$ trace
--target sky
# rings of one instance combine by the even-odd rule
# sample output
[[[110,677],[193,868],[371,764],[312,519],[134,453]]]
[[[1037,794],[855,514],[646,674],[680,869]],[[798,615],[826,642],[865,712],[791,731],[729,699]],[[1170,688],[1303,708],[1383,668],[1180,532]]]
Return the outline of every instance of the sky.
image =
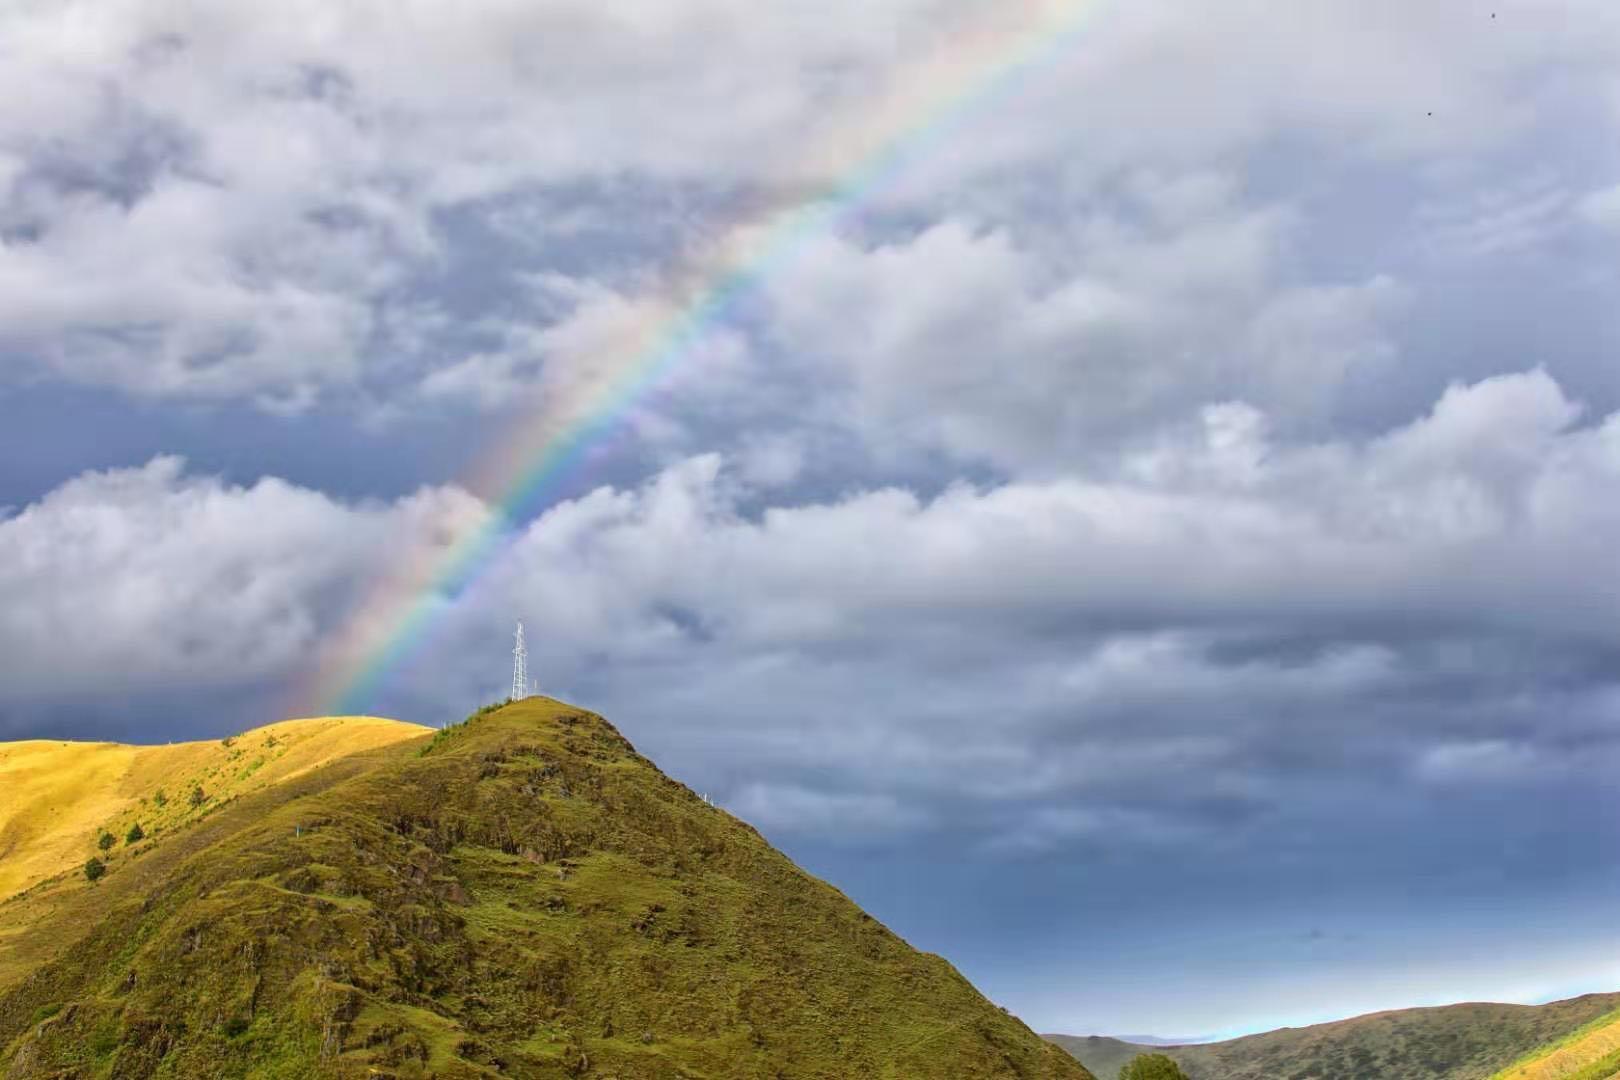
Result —
[[[743,2],[738,0],[285,1],[272,9],[163,0],[27,0],[0,6],[0,738],[202,739],[336,707],[322,666],[391,639],[402,568],[438,567],[471,536],[494,540],[465,576],[419,594],[422,624],[364,686],[357,709],[437,725],[507,693],[513,622],[523,617],[541,690],[603,712],[644,752],[1042,1031],[1213,1036],[1459,999],[1532,1001],[1620,987],[1620,579],[1620,9],[1605,0],[1229,0]],[[594,406],[647,341],[737,267],[750,271],[641,390]],[[577,463],[515,504],[498,461],[599,420]],[[822,204],[835,209],[788,236],[774,224]]]

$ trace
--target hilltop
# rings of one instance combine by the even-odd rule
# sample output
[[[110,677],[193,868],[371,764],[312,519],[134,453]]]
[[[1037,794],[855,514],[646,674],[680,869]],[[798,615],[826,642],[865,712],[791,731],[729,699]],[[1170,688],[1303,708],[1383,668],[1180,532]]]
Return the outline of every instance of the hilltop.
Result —
[[[942,958],[917,952],[833,888],[798,869],[747,825],[664,775],[600,717],[545,698],[480,713],[455,728],[337,758],[174,827],[91,885],[81,874],[55,877],[0,905],[0,1070],[10,1077],[672,1077],[1090,1077],[1079,1064],[984,998]]]
[[[1139,1053],[1164,1053],[1175,1059],[1194,1080],[1483,1080],[1526,1054],[1546,1055],[1539,1048],[1562,1041],[1578,1030],[1584,1037],[1579,1046],[1536,1070],[1502,1072],[1499,1080],[1564,1080],[1566,1073],[1552,1070],[1570,1060],[1598,1060],[1597,1047],[1620,1051],[1620,994],[1593,994],[1539,1006],[1480,1003],[1381,1012],[1326,1024],[1283,1029],[1221,1042],[1182,1046],[1146,1046],[1098,1036],[1046,1036],[1069,1051],[1099,1077],[1115,1077],[1121,1065]],[[1579,1080],[1607,1080],[1620,1069],[1619,1060],[1609,1071],[1580,1076]]]

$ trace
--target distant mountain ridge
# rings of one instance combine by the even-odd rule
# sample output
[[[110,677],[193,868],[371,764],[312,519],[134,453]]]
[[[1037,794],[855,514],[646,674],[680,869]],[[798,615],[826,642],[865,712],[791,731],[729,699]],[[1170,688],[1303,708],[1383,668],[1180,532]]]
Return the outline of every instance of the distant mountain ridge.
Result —
[[[1196,1045],[1224,1041],[1218,1038],[1201,1036],[1165,1037],[1148,1035],[1131,1034],[1111,1037],[1119,1041],[1142,1046],[1183,1046]]]
[[[1588,995],[1539,1006],[1476,1003],[1380,1012],[1326,1024],[1284,1029],[1213,1043],[1168,1046],[1130,1042],[1102,1036],[1049,1035],[1045,1037],[1066,1049],[1100,1078],[1113,1080],[1122,1065],[1139,1053],[1163,1053],[1175,1059],[1193,1080],[1487,1080],[1575,1080],[1574,1073],[1553,1072],[1565,1061],[1600,1061],[1599,1047],[1620,1050],[1620,993]],[[1498,1072],[1594,1023],[1603,1028],[1542,1071]],[[1615,1070],[1577,1080],[1609,1080],[1620,1068]]]
[[[966,1077],[1089,1080],[1088,1070],[982,996],[942,958],[917,952],[830,886],[801,871],[750,827],[661,773],[600,717],[546,698],[481,712],[451,729],[337,758],[275,785],[242,794],[115,859],[99,883],[75,874],[54,877],[0,904],[0,1074],[15,1080],[118,1077],[367,1078],[581,1077],[656,1078]]]

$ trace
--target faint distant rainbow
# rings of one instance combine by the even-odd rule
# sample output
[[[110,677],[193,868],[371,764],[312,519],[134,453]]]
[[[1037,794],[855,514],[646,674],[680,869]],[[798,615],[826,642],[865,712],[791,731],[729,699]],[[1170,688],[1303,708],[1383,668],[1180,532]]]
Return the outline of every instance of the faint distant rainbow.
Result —
[[[735,301],[790,261],[808,239],[821,234],[977,112],[1011,96],[1019,81],[1059,57],[1083,27],[1097,0],[1057,0],[1033,4],[987,0],[999,24],[962,35],[920,68],[913,81],[885,99],[896,119],[878,121],[887,128],[861,138],[881,105],[852,116],[846,140],[836,131],[807,157],[807,170],[842,176],[819,196],[734,225],[726,232],[713,265],[701,270],[683,305],[630,335],[632,344],[610,359],[607,384],[586,389],[577,401],[546,402],[538,422],[520,423],[483,458],[468,487],[494,504],[488,519],[445,550],[417,556],[390,572],[361,604],[335,646],[323,657],[301,699],[304,712],[355,712],[373,698],[381,682],[423,645],[437,613],[490,565],[531,511],[539,510],[563,482],[579,473],[589,452],[612,435],[635,405],[659,387],[705,333],[720,323]],[[1032,26],[1010,33],[1002,28],[1012,16],[1030,20]],[[841,140],[855,146],[842,163]]]

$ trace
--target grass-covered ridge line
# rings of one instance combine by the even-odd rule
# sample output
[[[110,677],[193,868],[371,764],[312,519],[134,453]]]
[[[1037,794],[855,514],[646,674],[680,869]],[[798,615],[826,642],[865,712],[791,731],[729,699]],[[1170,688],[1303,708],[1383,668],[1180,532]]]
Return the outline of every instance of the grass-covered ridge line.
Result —
[[[0,909],[0,1072],[10,1077],[596,1076],[641,1077],[1087,1077],[1079,1065],[982,997],[942,959],[915,951],[829,886],[797,869],[748,826],[662,774],[601,718],[543,698],[482,712],[443,733],[335,762],[287,784],[245,796],[91,885],[71,879]],[[5,957],[23,952],[42,959],[8,977]]]

